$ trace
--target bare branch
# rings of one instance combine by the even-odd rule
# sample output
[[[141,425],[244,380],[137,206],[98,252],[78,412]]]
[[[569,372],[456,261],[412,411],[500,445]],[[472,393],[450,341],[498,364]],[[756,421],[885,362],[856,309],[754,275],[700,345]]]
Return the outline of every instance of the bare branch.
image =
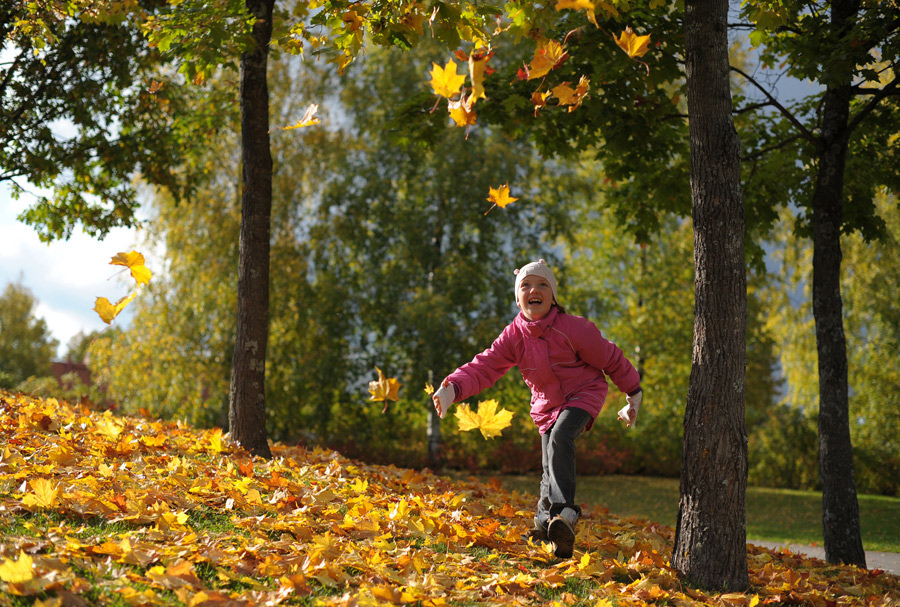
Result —
[[[803,137],[815,144],[817,140],[814,134],[810,131],[786,108],[768,91],[752,77],[737,67],[731,66],[731,70],[741,75],[749,82],[765,95],[771,105],[775,107],[800,133]]]
[[[803,138],[802,134],[798,134],[781,141],[778,143],[768,147],[762,148],[751,154],[747,155],[742,155],[741,162],[753,161],[764,156],[770,152],[786,147],[793,142]]]

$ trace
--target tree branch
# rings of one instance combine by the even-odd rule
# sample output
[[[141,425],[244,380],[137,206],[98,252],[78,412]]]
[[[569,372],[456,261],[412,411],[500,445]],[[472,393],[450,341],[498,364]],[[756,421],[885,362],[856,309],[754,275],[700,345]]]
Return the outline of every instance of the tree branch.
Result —
[[[883,99],[891,95],[900,94],[900,90],[898,90],[898,84],[900,84],[900,76],[895,76],[895,78],[881,89],[874,93],[872,97],[860,111],[849,121],[847,129],[848,136],[875,108]]]
[[[752,161],[764,156],[770,152],[783,148],[796,141],[804,137],[800,133],[783,140],[778,143],[768,147],[758,150],[752,154],[746,155],[742,155],[741,160],[742,162],[747,161]]]
[[[763,93],[769,101],[769,104],[773,106],[799,131],[801,135],[812,143],[816,143],[817,139],[814,134],[810,131],[786,108],[770,93],[752,77],[737,67],[730,66],[731,70],[741,75],[750,83]]]
[[[767,101],[768,102],[761,102],[752,104],[733,110],[733,113],[740,114],[749,112],[765,107],[772,106],[772,103]]]

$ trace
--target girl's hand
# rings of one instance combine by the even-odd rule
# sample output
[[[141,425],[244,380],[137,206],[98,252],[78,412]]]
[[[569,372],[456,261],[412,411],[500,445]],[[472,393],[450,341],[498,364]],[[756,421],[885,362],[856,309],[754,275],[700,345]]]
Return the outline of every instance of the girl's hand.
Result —
[[[440,388],[432,394],[434,406],[440,418],[444,418],[446,415],[455,398],[455,389],[451,383],[446,379],[444,379]]]
[[[632,396],[626,396],[627,405],[618,411],[618,419],[619,419],[625,422],[627,427],[632,427],[636,426],[636,421],[639,409],[642,399],[642,392],[639,392]]]

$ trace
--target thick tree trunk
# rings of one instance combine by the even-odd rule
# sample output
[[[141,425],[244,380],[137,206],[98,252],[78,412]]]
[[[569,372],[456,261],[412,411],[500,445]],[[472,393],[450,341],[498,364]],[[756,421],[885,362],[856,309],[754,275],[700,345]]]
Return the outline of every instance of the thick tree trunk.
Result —
[[[728,0],[687,0],[685,24],[687,91],[691,155],[691,182],[695,245],[695,321],[692,366],[685,416],[679,512],[672,563],[683,578],[692,583],[708,589],[743,590],[749,585],[746,551],[746,525],[745,502],[748,463],[744,407],[746,304],[746,273],[744,251],[744,217],[740,187],[740,143],[732,122],[726,21]]]
[[[813,308],[816,330],[820,400],[818,424],[819,434],[819,460],[823,491],[823,527],[827,562],[854,564],[865,568],[865,553],[862,546],[849,425],[848,370],[840,285],[842,255],[840,242],[842,218],[844,175],[849,135],[847,131],[850,106],[852,66],[847,66],[847,76],[844,84],[829,86],[826,90],[823,107],[821,146],[816,184],[812,204],[813,248]],[[852,23],[859,6],[858,0],[832,2],[832,25],[839,31],[846,31]]]
[[[247,11],[257,18],[253,27],[254,49],[241,55],[240,74],[241,130],[243,175],[242,208],[239,261],[237,331],[231,379],[229,420],[232,439],[253,454],[268,458],[271,454],[267,439],[265,420],[265,367],[268,335],[270,224],[272,200],[272,162],[269,137],[269,99],[267,83],[268,46],[271,38],[274,0],[246,0]]]

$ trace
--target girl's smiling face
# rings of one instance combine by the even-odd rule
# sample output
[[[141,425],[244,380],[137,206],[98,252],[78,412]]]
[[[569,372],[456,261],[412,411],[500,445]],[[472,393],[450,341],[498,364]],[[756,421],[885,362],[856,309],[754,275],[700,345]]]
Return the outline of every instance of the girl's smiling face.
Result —
[[[547,279],[537,275],[528,275],[521,281],[516,296],[516,302],[526,318],[531,321],[543,319],[550,311],[553,301],[552,289]]]

